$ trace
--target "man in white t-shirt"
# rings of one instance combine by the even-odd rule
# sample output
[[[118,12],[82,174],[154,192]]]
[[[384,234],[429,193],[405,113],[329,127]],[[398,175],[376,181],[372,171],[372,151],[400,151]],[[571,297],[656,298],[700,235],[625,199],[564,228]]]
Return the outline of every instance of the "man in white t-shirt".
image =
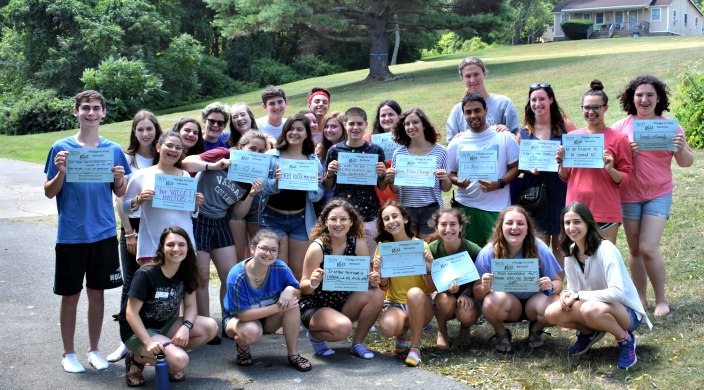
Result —
[[[259,131],[275,139],[279,137],[286,119],[284,117],[288,102],[284,90],[278,86],[268,86],[262,93],[262,108],[267,111],[267,115],[256,119],[256,123]]]
[[[492,232],[500,212],[510,205],[510,190],[508,184],[518,176],[519,146],[509,131],[498,132],[486,123],[487,108],[485,99],[480,94],[469,94],[462,100],[462,111],[470,130],[453,139],[448,146],[447,161],[447,169],[450,173],[449,177],[453,184],[458,185],[458,193],[457,200],[460,204],[460,208],[470,219],[470,223],[465,235],[467,239],[482,246],[486,243]],[[471,183],[469,179],[458,180],[460,151],[493,150],[497,150],[497,177],[495,181],[480,179]]]

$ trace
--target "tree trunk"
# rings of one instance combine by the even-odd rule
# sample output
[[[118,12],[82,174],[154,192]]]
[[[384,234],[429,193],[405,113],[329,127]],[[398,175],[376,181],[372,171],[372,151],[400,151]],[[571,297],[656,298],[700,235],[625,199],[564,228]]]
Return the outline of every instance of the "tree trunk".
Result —
[[[371,24],[369,31],[370,44],[369,73],[366,80],[373,80],[382,81],[393,75],[389,69],[389,34],[387,30],[388,21],[387,12],[376,12],[372,25]]]
[[[399,26],[397,22],[398,18],[397,15],[394,15],[395,26],[394,33],[395,40],[394,49],[391,61],[391,66],[396,65],[397,61],[398,52],[400,44],[400,30]]]

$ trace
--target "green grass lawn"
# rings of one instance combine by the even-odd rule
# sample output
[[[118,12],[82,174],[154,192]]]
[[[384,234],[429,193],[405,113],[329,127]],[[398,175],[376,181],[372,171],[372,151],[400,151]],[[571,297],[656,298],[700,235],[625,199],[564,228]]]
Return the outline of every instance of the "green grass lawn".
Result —
[[[502,357],[495,354],[488,340],[492,332],[489,324],[472,328],[472,346],[466,350],[439,351],[434,348],[436,334],[434,326],[425,332],[422,367],[458,379],[478,388],[648,389],[663,388],[702,388],[704,344],[704,262],[702,258],[704,238],[704,198],[699,194],[704,185],[704,152],[697,151],[695,165],[687,170],[673,166],[676,186],[673,200],[672,215],[662,240],[661,248],[667,267],[667,292],[674,312],[665,319],[652,319],[655,326],[651,332],[645,326],[637,330],[639,363],[628,372],[616,368],[616,345],[611,336],[607,336],[588,354],[570,359],[565,351],[574,341],[574,334],[551,328],[546,347],[539,352],[531,353],[524,342],[527,335],[526,325],[512,325],[516,351],[513,357]],[[551,82],[562,106],[579,127],[585,125],[579,108],[582,95],[593,78],[601,78],[612,101],[607,124],[624,117],[616,99],[619,90],[634,76],[641,73],[651,73],[665,80],[674,92],[678,74],[693,60],[704,58],[704,40],[700,37],[658,37],[581,41],[486,49],[473,53],[483,58],[490,71],[486,83],[489,91],[507,95],[517,104],[520,117],[527,99],[528,84],[536,82]],[[326,86],[332,91],[332,110],[345,110],[353,105],[367,109],[372,122],[375,106],[383,99],[394,98],[405,108],[416,106],[424,110],[444,137],[447,113],[462,97],[464,87],[457,74],[457,65],[466,52],[392,67],[392,72],[409,76],[390,83],[362,82],[367,72],[362,70],[295,82],[283,86],[288,93],[290,113],[304,108],[308,91],[313,86]],[[0,136],[0,156],[43,164],[50,145],[57,140],[75,131],[13,137]],[[158,116],[164,129],[168,129],[181,116],[198,117],[203,103],[171,110]],[[123,122],[101,126],[101,134],[126,146],[131,123]],[[265,114],[259,104],[259,91],[246,94],[222,98],[225,103],[245,102],[251,105],[257,117]],[[393,341],[381,338],[378,332],[370,335],[369,346],[385,354],[391,354]],[[627,259],[626,241],[621,228],[618,246]],[[451,322],[450,335],[457,334],[457,323]],[[649,304],[654,305],[652,293]]]

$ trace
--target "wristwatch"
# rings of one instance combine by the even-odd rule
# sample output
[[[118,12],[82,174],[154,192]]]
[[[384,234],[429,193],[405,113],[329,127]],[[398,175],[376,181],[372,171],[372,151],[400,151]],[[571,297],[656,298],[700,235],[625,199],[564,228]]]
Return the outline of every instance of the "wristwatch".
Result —
[[[504,188],[506,184],[502,178],[499,178],[498,181],[498,187],[499,189],[503,189]]]

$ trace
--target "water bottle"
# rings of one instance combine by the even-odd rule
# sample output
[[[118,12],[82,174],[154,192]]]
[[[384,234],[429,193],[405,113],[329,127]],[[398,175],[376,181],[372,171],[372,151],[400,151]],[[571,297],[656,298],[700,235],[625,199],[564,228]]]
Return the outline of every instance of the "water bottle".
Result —
[[[159,352],[156,356],[157,360],[155,366],[156,388],[158,390],[170,390],[169,373],[168,364],[165,359],[165,354]]]

